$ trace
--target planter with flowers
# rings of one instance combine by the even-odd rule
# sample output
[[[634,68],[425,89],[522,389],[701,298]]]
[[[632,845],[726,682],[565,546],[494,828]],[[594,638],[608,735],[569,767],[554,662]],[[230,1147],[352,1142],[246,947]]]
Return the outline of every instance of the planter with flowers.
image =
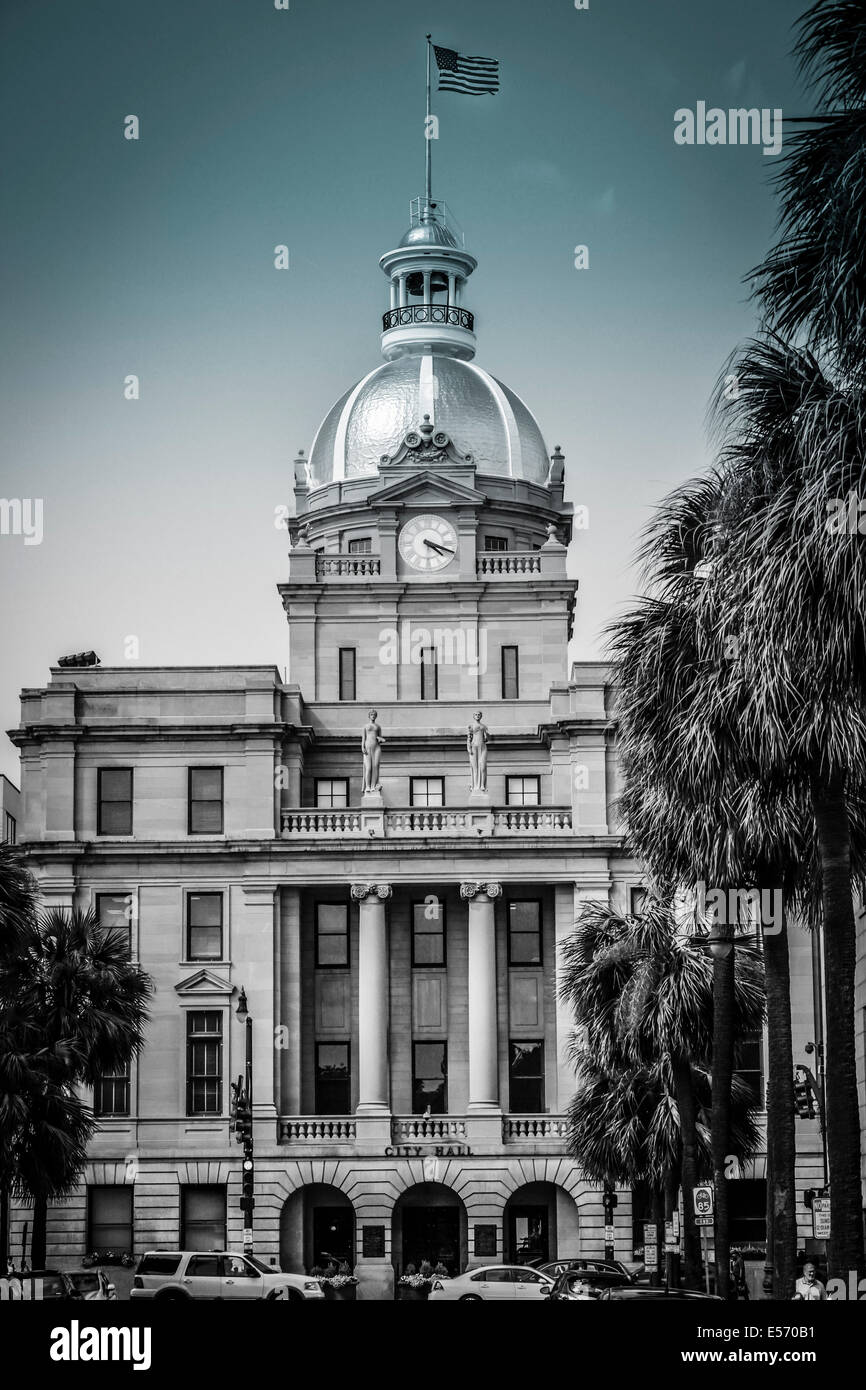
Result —
[[[418,1270],[414,1264],[408,1264],[404,1272],[400,1277],[397,1285],[398,1301],[426,1301],[429,1296],[434,1279],[440,1277],[438,1273],[439,1265],[435,1273],[429,1261],[424,1260]]]
[[[345,1260],[338,1265],[331,1263],[323,1270],[317,1267],[312,1272],[322,1287],[326,1301],[356,1301],[358,1280],[353,1274],[349,1265]]]
[[[94,1251],[83,1256],[81,1262],[82,1266],[86,1268],[105,1265],[119,1265],[125,1268],[132,1268],[136,1262],[134,1255],[128,1252],[124,1252],[108,1249],[101,1251]]]

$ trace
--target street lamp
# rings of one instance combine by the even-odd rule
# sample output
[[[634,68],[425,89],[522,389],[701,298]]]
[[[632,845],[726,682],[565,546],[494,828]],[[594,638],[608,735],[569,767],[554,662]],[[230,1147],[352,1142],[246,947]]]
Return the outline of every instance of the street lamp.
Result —
[[[241,1208],[244,1218],[243,1248],[245,1254],[253,1254],[254,1172],[253,1117],[253,1019],[249,1012],[245,989],[240,988],[235,1015],[245,1023],[245,1070],[243,1091],[239,1087],[238,1106],[246,1121],[243,1138],[242,1187]]]

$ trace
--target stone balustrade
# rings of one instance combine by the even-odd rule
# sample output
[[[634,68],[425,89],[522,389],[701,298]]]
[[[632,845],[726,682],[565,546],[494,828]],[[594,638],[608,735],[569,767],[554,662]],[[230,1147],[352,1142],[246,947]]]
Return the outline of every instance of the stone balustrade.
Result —
[[[467,1133],[465,1117],[451,1116],[393,1116],[391,1124],[392,1142],[396,1144],[411,1142],[429,1143],[433,1142],[464,1141]]]
[[[429,838],[478,837],[479,833],[499,837],[562,835],[572,833],[573,821],[571,808],[561,807],[508,807],[483,811],[442,808],[390,808],[378,810],[334,809],[283,810],[281,817],[282,834],[285,838],[322,840],[350,838]]]
[[[503,1117],[503,1139],[505,1143],[549,1141],[564,1141],[567,1133],[567,1118],[562,1115],[511,1115]]]
[[[352,1117],[301,1116],[279,1119],[279,1142],[324,1144],[333,1143],[354,1143],[356,1136],[356,1123]]]
[[[541,573],[541,556],[539,551],[531,552],[489,552],[478,555],[476,562],[476,575],[514,575],[518,576]]]
[[[322,553],[316,556],[316,569],[317,577],[366,577],[379,575],[381,568],[380,557],[369,554]]]

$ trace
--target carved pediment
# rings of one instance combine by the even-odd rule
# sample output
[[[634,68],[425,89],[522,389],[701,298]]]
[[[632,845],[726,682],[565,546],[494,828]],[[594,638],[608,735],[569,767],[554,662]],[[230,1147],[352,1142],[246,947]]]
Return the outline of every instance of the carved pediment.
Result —
[[[380,465],[405,465],[423,467],[428,463],[440,466],[444,464],[460,465],[473,464],[473,454],[459,452],[456,446],[447,433],[431,424],[429,415],[425,414],[421,425],[405,434],[395,453],[382,455],[380,459]]]
[[[204,967],[175,985],[175,991],[182,996],[212,995],[228,996],[233,993],[234,987],[224,976],[219,976]]]
[[[433,506],[449,506],[478,507],[486,503],[485,495],[475,489],[430,471],[425,469],[400,479],[372,495],[367,502],[370,507],[378,509],[397,505],[426,507]]]

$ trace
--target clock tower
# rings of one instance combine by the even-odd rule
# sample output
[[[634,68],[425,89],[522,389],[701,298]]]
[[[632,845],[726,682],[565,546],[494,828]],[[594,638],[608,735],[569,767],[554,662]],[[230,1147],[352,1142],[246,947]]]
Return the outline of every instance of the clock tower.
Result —
[[[302,450],[295,462],[296,515],[289,523],[292,546],[288,581],[279,586],[290,627],[289,679],[310,699],[413,702],[432,698],[475,702],[524,697],[547,699],[551,686],[568,678],[566,654],[577,585],[566,576],[565,555],[571,535],[572,507],[563,500],[564,457],[558,448],[549,455],[537,423],[521,398],[475,363],[476,320],[465,301],[467,283],[476,266],[444,203],[425,198],[410,205],[410,225],[397,247],[379,260],[389,282],[390,306],[382,317],[381,350],[386,360],[343,395],[322,422],[307,460]]]

